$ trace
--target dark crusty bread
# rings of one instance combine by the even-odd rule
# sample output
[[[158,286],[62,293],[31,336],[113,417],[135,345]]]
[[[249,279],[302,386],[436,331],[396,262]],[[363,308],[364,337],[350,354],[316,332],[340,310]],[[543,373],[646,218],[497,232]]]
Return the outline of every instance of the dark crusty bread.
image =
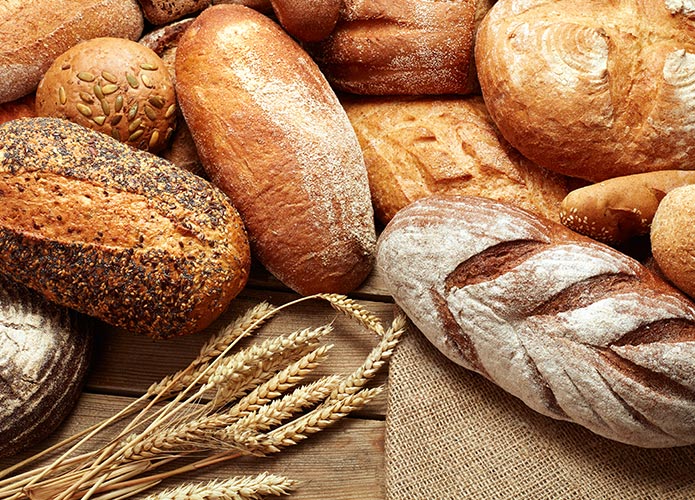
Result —
[[[288,33],[301,42],[315,42],[326,38],[334,29],[339,17],[343,0],[271,0],[271,4],[278,21]]]
[[[69,414],[77,400],[90,362],[92,339],[90,324],[85,318],[69,310],[50,303],[38,294],[0,274],[0,400],[0,455],[14,454],[48,436]]]
[[[155,25],[163,25],[178,20],[187,15],[196,13],[206,8],[211,5],[211,0],[138,0],[142,8],[145,18],[151,23]]]
[[[0,104],[0,123],[4,123],[4,122],[19,118],[32,117],[37,116],[35,106],[35,96],[33,93],[16,100]]]
[[[208,8],[196,18],[180,39],[176,59],[176,89],[180,107],[190,129],[207,174],[212,181],[228,194],[244,219],[255,256],[274,275],[287,286],[302,294],[322,292],[347,292],[357,287],[372,269],[376,239],[367,174],[359,144],[349,121],[335,94],[313,61],[291,37],[266,16],[246,7],[234,5],[220,5]]]
[[[610,247],[577,234],[558,223],[552,222],[510,205],[481,197],[432,197],[420,200],[398,213],[380,236],[377,263],[396,301],[431,342],[455,362],[481,374],[543,414],[561,420],[574,421],[603,436],[642,447],[666,447],[695,444],[695,309],[690,301],[636,261]]]
[[[50,118],[30,118],[8,122],[0,126],[0,191],[4,194],[0,210],[0,270],[51,300],[135,333],[142,333],[158,338],[195,332],[205,327],[219,315],[245,284],[250,264],[248,241],[240,217],[223,193],[208,182],[158,157],[129,147],[103,134],[62,119]]]

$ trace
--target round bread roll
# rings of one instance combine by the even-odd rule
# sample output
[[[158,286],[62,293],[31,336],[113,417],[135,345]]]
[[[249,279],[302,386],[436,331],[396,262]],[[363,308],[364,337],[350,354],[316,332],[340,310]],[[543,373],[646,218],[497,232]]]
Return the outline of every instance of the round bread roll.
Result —
[[[38,115],[63,118],[105,133],[132,146],[155,153],[163,149],[169,141],[176,125],[176,99],[173,84],[164,63],[154,51],[136,42],[118,38],[105,37],[82,42],[56,58],[40,83],[36,93],[36,110]]]
[[[90,361],[92,338],[88,322],[67,309],[50,303],[25,287],[0,274],[0,380],[4,382],[0,386],[0,455],[12,455],[48,436],[64,419],[71,411],[78,398]]]
[[[355,98],[343,97],[342,101],[362,147],[368,173],[375,213],[381,222],[388,223],[399,210],[416,200],[434,194],[475,195],[508,202],[557,221],[561,202],[569,191],[567,179],[534,164],[523,157],[504,140],[496,129],[479,95],[465,98]]]
[[[614,2],[498,0],[480,26],[475,47],[477,69],[482,92],[492,117],[507,140],[524,155],[538,164],[561,173],[595,182],[618,176],[658,170],[695,168],[695,140],[692,132],[695,112],[695,9],[684,7],[692,2],[655,0]]]
[[[326,38],[334,29],[339,17],[342,0],[270,0],[273,10],[279,22],[290,35],[303,42],[315,42]]]
[[[673,190],[664,197],[654,215],[650,232],[653,256],[664,276],[690,297],[695,298],[695,263],[692,258],[695,253],[695,191],[695,185],[688,185]]]

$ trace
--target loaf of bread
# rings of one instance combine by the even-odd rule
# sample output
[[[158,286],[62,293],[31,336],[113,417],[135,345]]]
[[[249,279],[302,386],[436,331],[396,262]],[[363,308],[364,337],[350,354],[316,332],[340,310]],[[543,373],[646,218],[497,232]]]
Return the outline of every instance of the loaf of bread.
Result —
[[[99,37],[78,44],[57,57],[46,72],[36,91],[36,111],[39,116],[49,116],[63,118],[107,134],[134,147],[155,153],[161,151],[169,143],[176,124],[176,99],[173,82],[163,61],[154,51],[143,45],[134,41],[111,37]]]
[[[395,97],[373,98],[352,98],[345,96],[342,101],[363,149],[376,216],[385,224],[400,210],[415,200],[434,194],[476,195],[508,202],[558,221],[560,203],[569,191],[567,179],[534,164],[523,157],[504,140],[496,129],[480,96],[457,97],[399,98]]]
[[[642,447],[668,447],[695,444],[695,307],[685,297],[634,260],[612,248],[514,206],[482,198],[434,196],[414,202],[395,216],[380,237],[376,262],[394,298],[424,335],[451,360],[488,378],[538,412],[557,419],[575,422],[606,438]]]
[[[35,103],[35,95],[32,93],[16,100],[0,104],[0,124],[17,118],[34,117],[36,116]]]
[[[695,107],[695,33],[692,29],[695,15],[690,2],[657,0],[588,3],[581,0],[540,1],[498,0],[480,26],[475,47],[477,69],[483,95],[493,118],[508,141],[532,161],[561,173],[595,182],[618,176],[658,170],[695,168],[695,141],[691,130]]]
[[[145,18],[151,23],[155,25],[163,25],[180,19],[187,15],[196,13],[206,8],[211,5],[211,0],[138,0],[142,8]]]
[[[343,0],[271,0],[271,4],[278,21],[288,33],[301,42],[317,42],[327,37],[333,30],[338,20]]]
[[[208,8],[196,18],[180,40],[176,58],[176,88],[179,102],[209,179],[229,195],[245,222],[254,254],[265,267],[283,283],[301,294],[350,291],[360,284],[372,269],[376,238],[367,174],[359,144],[345,112],[333,91],[309,56],[273,21],[252,9],[235,5],[220,5]]]
[[[330,36],[319,42],[305,45],[328,79],[339,90],[358,94],[373,95],[466,94],[478,90],[473,53],[475,33],[481,20],[492,4],[493,0],[462,0],[446,1],[414,0],[382,0],[366,2],[361,0],[345,0],[336,26]]]
[[[643,173],[617,177],[571,191],[562,202],[560,216],[561,222],[568,227],[580,233],[602,242],[612,245],[619,245],[634,237],[648,234],[655,213],[663,197],[672,190],[683,185],[695,184],[695,171],[669,170]]]
[[[103,134],[62,119],[52,118],[29,118],[10,121],[0,126],[0,190],[3,194],[0,206],[0,271],[53,301],[132,332],[162,338],[196,332],[204,328],[220,314],[246,283],[250,264],[248,241],[240,217],[223,193],[208,182],[154,155],[134,149]]]
[[[0,103],[15,100],[34,91],[45,72],[56,57],[80,41],[103,36],[119,37],[134,40],[141,35],[144,23],[142,12],[136,0],[65,0],[58,2],[50,0],[6,0],[0,4],[0,73],[3,77],[0,82]]]
[[[0,274],[0,381],[0,399],[0,456],[15,454],[47,437],[64,419],[72,410],[79,396],[90,361],[92,341],[90,322],[68,310],[50,303],[39,295]]]

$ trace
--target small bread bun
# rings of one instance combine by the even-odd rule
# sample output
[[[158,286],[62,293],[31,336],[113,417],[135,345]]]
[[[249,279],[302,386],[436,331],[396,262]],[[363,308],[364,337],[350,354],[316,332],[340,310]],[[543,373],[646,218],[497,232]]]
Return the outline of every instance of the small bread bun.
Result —
[[[695,171],[669,170],[622,176],[579,188],[569,193],[561,204],[560,220],[563,224],[577,232],[609,245],[619,245],[634,237],[648,234],[655,213],[663,197],[672,190],[678,187],[695,183]]]
[[[653,218],[651,229],[651,240],[653,256],[664,276],[691,298],[695,298],[695,262],[693,258],[695,251],[695,198],[695,185],[688,185],[673,190],[663,198]]]
[[[270,0],[273,10],[279,22],[288,33],[300,41],[305,42],[317,42],[327,37],[333,31],[339,18],[342,0]]]
[[[152,50],[136,42],[118,38],[103,37],[91,40],[79,44],[60,55],[49,68],[39,85],[36,95],[36,111],[39,116],[60,117],[107,134],[134,147],[152,152],[158,152],[167,144],[175,128],[176,118],[176,101],[173,83],[161,58]]]

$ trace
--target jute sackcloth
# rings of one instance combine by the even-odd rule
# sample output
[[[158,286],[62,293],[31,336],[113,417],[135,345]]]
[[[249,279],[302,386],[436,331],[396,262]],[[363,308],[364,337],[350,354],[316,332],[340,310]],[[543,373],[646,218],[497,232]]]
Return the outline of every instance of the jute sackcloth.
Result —
[[[397,348],[390,362],[389,375],[389,396],[386,423],[386,496],[388,500],[503,499],[695,499],[695,446],[667,449],[643,449],[618,443],[598,436],[578,425],[554,420],[534,412],[518,400],[482,377],[452,363],[430,344],[420,332],[411,327]]]

